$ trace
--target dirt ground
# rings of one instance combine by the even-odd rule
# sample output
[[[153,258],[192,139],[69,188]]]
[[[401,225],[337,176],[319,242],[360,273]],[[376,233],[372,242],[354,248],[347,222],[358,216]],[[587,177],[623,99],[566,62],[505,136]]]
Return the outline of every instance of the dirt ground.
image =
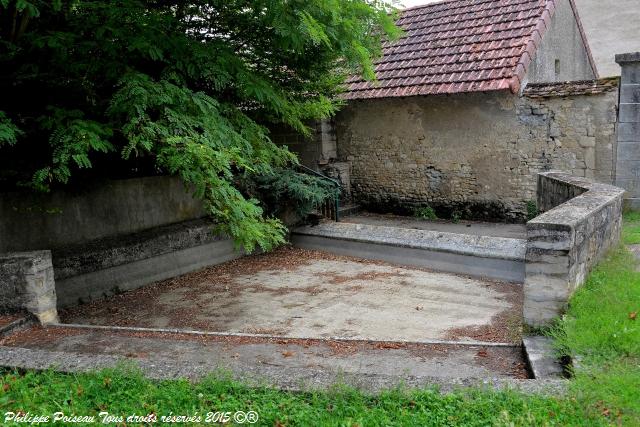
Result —
[[[105,299],[60,312],[64,323],[192,329],[221,332],[236,332],[320,339],[339,337],[385,341],[458,340],[472,340],[502,342],[519,342],[521,329],[522,286],[482,280],[467,277],[393,265],[289,247],[285,247],[271,253],[246,257]]]

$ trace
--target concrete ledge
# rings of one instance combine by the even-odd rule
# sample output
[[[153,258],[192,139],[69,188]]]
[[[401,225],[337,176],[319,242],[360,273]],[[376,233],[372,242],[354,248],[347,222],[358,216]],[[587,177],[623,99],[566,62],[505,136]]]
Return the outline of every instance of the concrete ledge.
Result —
[[[624,190],[614,186],[596,183],[584,178],[575,177],[561,172],[546,172],[538,175],[538,207],[543,213],[527,223],[526,266],[524,292],[524,317],[527,324],[535,326],[545,325],[561,314],[573,292],[584,283],[590,271],[609,249],[619,241],[621,229]]]
[[[227,237],[214,234],[212,230],[215,224],[209,220],[201,219],[154,228],[131,234],[111,236],[106,238],[98,239],[77,245],[71,245],[52,250],[56,281],[63,279],[163,255],[193,247],[200,246],[219,241],[228,240]]]
[[[335,384],[347,384],[365,391],[374,392],[396,387],[413,388],[438,387],[441,392],[452,392],[464,387],[484,387],[496,389],[515,389],[527,393],[557,395],[566,392],[567,380],[558,379],[538,380],[454,378],[405,376],[365,373],[347,373],[309,368],[298,368],[252,364],[232,369],[231,376],[251,386],[262,387],[266,385],[292,391],[326,389]],[[226,378],[226,372],[220,372],[204,363],[198,364],[158,358],[140,359],[125,358],[120,356],[83,354],[0,346],[0,367],[43,370],[53,368],[63,372],[84,372],[120,366],[124,363],[140,368],[149,379],[167,379],[186,378],[197,380],[216,372]]]
[[[53,257],[58,303],[59,308],[109,296],[116,293],[137,288],[145,285],[234,259],[243,254],[234,250],[232,241],[224,236],[214,234],[212,230],[214,224],[205,220],[196,220],[153,229],[139,233],[96,240],[82,245],[70,246],[54,252]]]
[[[134,289],[162,280],[174,277],[243,256],[234,250],[232,242],[228,239],[199,246],[176,251],[146,259],[63,279],[55,282],[58,296],[58,307],[60,308],[90,301],[90,300],[104,298],[123,291]]]
[[[523,337],[523,346],[530,369],[534,379],[562,378],[563,374],[563,368],[556,356],[553,347],[553,343],[552,339],[544,336]]]
[[[400,264],[430,268],[436,270],[514,282],[523,282],[524,276],[525,240],[516,239],[478,236],[420,230],[346,223],[330,223],[326,222],[314,227],[306,226],[294,230],[291,237],[292,243],[296,246],[308,249],[323,250],[339,254],[386,261]]]

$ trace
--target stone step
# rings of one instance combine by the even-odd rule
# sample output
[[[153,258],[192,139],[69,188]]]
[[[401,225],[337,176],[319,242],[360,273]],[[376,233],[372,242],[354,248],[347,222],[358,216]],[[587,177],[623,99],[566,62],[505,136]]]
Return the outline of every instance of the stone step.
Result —
[[[21,331],[6,339],[0,350],[0,366],[31,369],[46,369],[54,366],[61,371],[93,370],[115,365],[125,360],[136,364],[156,378],[172,378],[179,377],[198,378],[223,370],[244,381],[265,381],[281,388],[317,386],[325,388],[338,381],[366,389],[397,386],[420,387],[492,380],[510,381],[527,380],[527,371],[520,346],[497,346],[458,344],[419,344],[396,342],[368,341],[304,340],[299,339],[247,337],[221,334],[217,336],[180,333],[161,333],[137,328],[133,331],[81,328],[62,325]]]
[[[496,280],[520,283],[524,281],[525,267],[526,240],[520,239],[462,234],[425,230],[347,223],[324,222],[318,225],[300,227],[292,231],[291,240],[293,245],[301,248],[319,250],[344,255],[390,262],[404,265],[422,267],[439,271],[462,274]]]

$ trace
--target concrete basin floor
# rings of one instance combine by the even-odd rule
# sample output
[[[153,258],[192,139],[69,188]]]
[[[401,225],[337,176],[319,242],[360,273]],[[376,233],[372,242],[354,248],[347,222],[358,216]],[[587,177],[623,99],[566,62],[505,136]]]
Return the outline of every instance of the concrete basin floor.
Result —
[[[108,298],[61,311],[62,322],[81,324],[189,329],[230,333],[244,333],[274,335],[284,337],[326,339],[332,337],[385,341],[469,340],[519,343],[521,329],[522,285],[496,282],[341,256],[289,247],[285,247],[271,253],[246,257]]]

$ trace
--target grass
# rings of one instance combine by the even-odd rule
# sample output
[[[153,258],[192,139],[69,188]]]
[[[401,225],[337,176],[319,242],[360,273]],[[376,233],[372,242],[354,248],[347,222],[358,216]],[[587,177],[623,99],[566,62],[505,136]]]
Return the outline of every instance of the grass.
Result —
[[[48,415],[60,410],[68,415],[97,415],[102,410],[118,416],[131,414],[186,415],[205,415],[211,411],[253,410],[260,415],[257,425],[278,426],[368,426],[372,425],[457,426],[531,426],[554,425],[561,426],[640,425],[640,319],[634,314],[640,311],[640,273],[635,271],[635,259],[621,246],[610,253],[591,274],[587,282],[573,297],[567,312],[550,331],[556,337],[560,352],[579,358],[580,364],[575,370],[567,394],[560,396],[525,395],[514,391],[496,391],[485,389],[462,390],[444,395],[434,390],[405,390],[400,388],[373,395],[340,386],[324,392],[285,392],[266,387],[250,387],[219,375],[194,384],[185,380],[157,381],[146,380],[139,372],[124,368],[93,373],[67,374],[57,372],[5,371],[0,378],[0,415],[9,411]],[[623,241],[628,244],[640,243],[640,213],[625,214]],[[124,421],[129,426],[138,424]]]
[[[480,390],[462,391],[445,395],[433,390],[410,391],[399,389],[387,391],[376,395],[365,394],[349,388],[340,386],[325,392],[288,392],[265,388],[250,388],[232,380],[212,378],[193,384],[185,380],[176,380],[157,382],[144,379],[139,372],[119,369],[83,374],[65,374],[52,371],[37,373],[32,371],[7,373],[2,377],[1,413],[19,410],[33,414],[51,414],[60,411],[68,415],[96,415],[102,410],[118,416],[155,414],[162,415],[205,415],[211,411],[254,410],[261,417],[257,425],[278,426],[384,426],[399,425],[432,426],[543,425],[606,425],[603,416],[586,416],[580,405],[570,399],[538,396],[527,396],[511,391],[499,392]]]
[[[434,220],[438,219],[438,218],[435,211],[432,207],[428,206],[425,206],[414,209],[413,213],[416,218],[418,218],[428,220]]]
[[[623,228],[622,234],[623,242],[626,244],[640,244],[640,211],[632,211],[625,213],[624,220],[625,224]]]
[[[590,412],[608,414],[628,425],[640,425],[640,318],[636,318],[640,310],[640,274],[636,270],[637,263],[629,251],[621,246],[611,252],[607,258],[596,267],[583,287],[578,290],[572,298],[568,311],[552,332],[562,352],[580,360],[571,384],[574,395],[586,404],[590,404]]]

